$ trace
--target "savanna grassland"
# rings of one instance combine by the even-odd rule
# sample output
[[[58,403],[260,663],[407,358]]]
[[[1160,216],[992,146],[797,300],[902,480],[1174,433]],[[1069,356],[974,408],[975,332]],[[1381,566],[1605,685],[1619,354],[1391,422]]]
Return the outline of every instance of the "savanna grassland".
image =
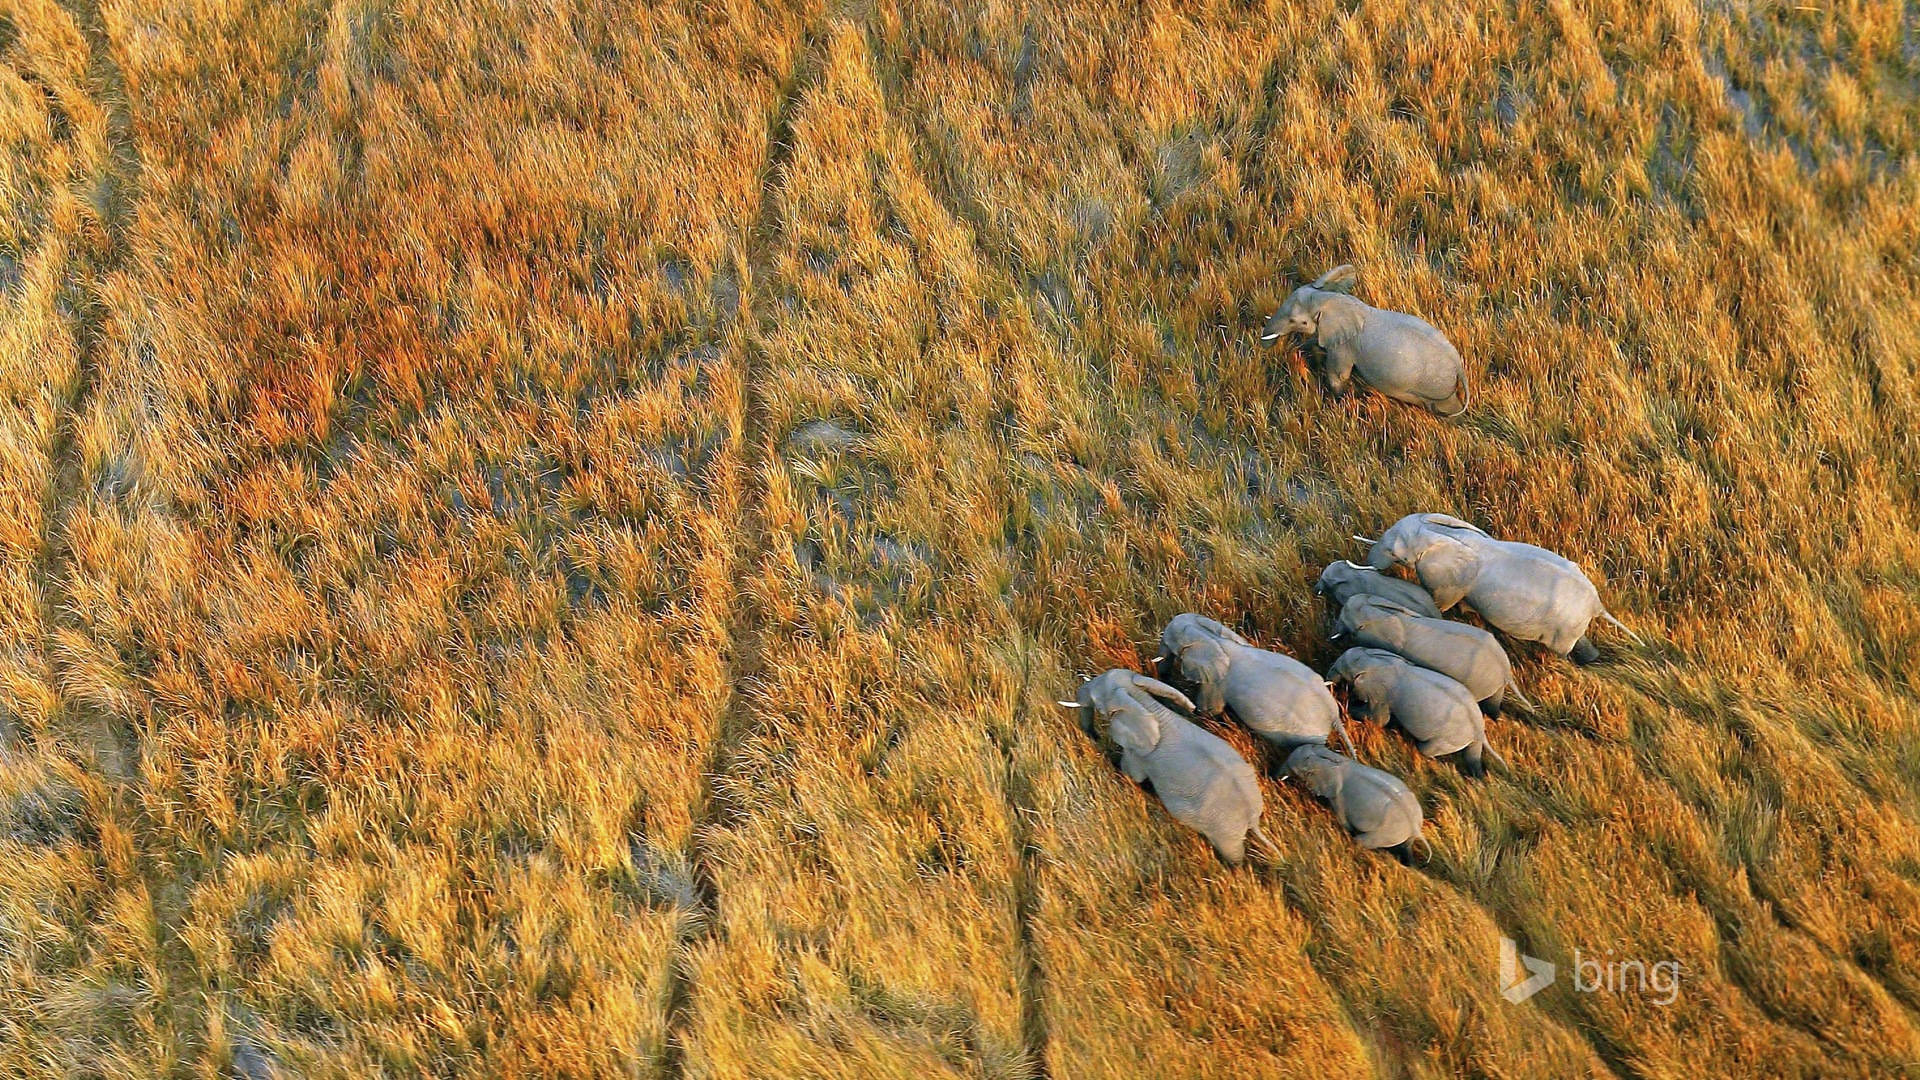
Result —
[[[1910,5],[1638,2],[1107,5],[393,0],[0,0],[0,1076],[1249,1077],[1836,1077],[1920,1074],[1920,11]],[[1589,669],[1516,647],[1518,682],[1535,704],[1489,726],[1515,769],[1478,782],[1357,724],[1361,757],[1405,777],[1426,806],[1434,858],[1414,870],[1359,851],[1300,789],[1268,782],[1266,826],[1285,858],[1229,870],[1053,705],[1087,673],[1145,663],[1166,617],[1200,609],[1319,666],[1333,658],[1310,585],[1325,563],[1409,511],[1442,510],[1576,558],[1646,645],[1609,632]],[[1474,407],[1457,422],[1319,388],[1299,350],[1257,348],[1257,326],[1291,287],[1342,261],[1360,267],[1359,296],[1440,325],[1466,356]],[[1680,962],[1677,999],[1552,987],[1519,1006],[1500,996],[1499,937],[1566,966],[1572,953]],[[1278,766],[1243,730],[1215,726],[1258,765]]]

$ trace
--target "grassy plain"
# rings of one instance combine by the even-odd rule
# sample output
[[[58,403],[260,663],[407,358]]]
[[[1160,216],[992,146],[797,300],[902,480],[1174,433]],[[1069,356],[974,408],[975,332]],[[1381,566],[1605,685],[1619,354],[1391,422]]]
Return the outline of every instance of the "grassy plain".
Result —
[[[0,0],[0,518],[0,1074],[30,1076],[1750,1076],[1901,1076],[1920,1057],[1920,18],[1903,5],[1640,2],[1103,5],[395,0]],[[1415,871],[1359,853],[1298,790],[1266,788],[1279,863],[1227,870],[1051,705],[1085,673],[1143,662],[1167,616],[1201,609],[1318,665],[1332,658],[1309,585],[1325,562],[1407,511],[1444,510],[1580,560],[1646,647],[1612,635],[1591,669],[1520,651],[1515,673],[1538,707],[1492,725],[1516,771],[1472,782],[1377,731],[1358,732],[1363,756],[1406,777],[1427,806],[1435,858]],[[1359,296],[1439,324],[1467,357],[1475,407],[1457,423],[1318,389],[1297,352],[1256,348],[1256,327],[1292,286],[1341,261],[1360,266]],[[1680,961],[1680,996],[1577,993],[1566,979],[1519,1007],[1498,994],[1498,937],[1565,965],[1573,952]]]

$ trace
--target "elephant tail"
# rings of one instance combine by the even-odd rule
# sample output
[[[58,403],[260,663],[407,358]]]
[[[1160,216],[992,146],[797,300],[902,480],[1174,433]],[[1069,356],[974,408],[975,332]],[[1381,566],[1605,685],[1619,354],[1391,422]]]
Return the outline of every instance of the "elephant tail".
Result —
[[[1605,620],[1624,632],[1638,644],[1644,646],[1645,642],[1641,637],[1605,609],[1601,609],[1600,616]]]
[[[1264,858],[1271,863],[1277,863],[1283,857],[1283,853],[1276,843],[1268,837],[1256,822],[1250,829],[1250,837],[1256,841]]]
[[[1482,745],[1485,753],[1500,765],[1510,776],[1513,772],[1512,766],[1502,754],[1488,741],[1483,738]]]
[[[1433,854],[1433,850],[1430,842],[1422,835],[1417,835],[1412,839],[1419,844],[1425,847],[1426,854],[1421,864],[1423,867],[1430,864]],[[1408,850],[1412,851],[1412,845],[1410,842]]]
[[[1537,710],[1537,706],[1527,698],[1514,681],[1510,680],[1507,685],[1507,689],[1516,700],[1524,707],[1531,711]]]

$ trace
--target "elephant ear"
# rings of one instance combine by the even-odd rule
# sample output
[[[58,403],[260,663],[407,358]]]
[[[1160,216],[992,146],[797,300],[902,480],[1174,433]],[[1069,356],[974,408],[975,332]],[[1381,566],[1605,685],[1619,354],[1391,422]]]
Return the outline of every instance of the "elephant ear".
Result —
[[[1182,679],[1194,686],[1198,698],[1196,714],[1210,716],[1217,715],[1224,710],[1224,694],[1217,666],[1207,663],[1203,657],[1196,655],[1195,643],[1183,647],[1178,654],[1179,671]],[[1217,650],[1209,649],[1206,654],[1213,656],[1219,655]]]
[[[1318,768],[1313,770],[1308,776],[1308,786],[1316,796],[1330,801],[1338,798],[1344,786],[1346,770],[1341,763],[1326,761],[1322,759]]]
[[[1451,538],[1440,538],[1415,560],[1415,571],[1421,583],[1432,595],[1436,605],[1442,612],[1455,605],[1471,590],[1480,570],[1480,557],[1471,547]]]
[[[1190,714],[1198,713],[1194,703],[1178,690],[1160,681],[1144,675],[1135,674],[1132,680],[1135,686],[1165,701],[1178,704]]]
[[[1200,625],[1215,635],[1233,643],[1243,645],[1249,644],[1244,638],[1231,628],[1213,619],[1201,616],[1197,621]]]
[[[1419,612],[1386,597],[1372,594],[1359,594],[1366,596],[1371,606],[1377,609],[1394,615],[1417,618],[1422,617]]]
[[[1320,297],[1315,310],[1316,323],[1315,338],[1323,347],[1351,339],[1363,329],[1363,313],[1366,309],[1359,301],[1345,295],[1330,292]]]
[[[1341,606],[1335,617],[1335,629],[1338,634],[1350,634],[1354,633],[1363,617],[1363,612],[1370,594],[1355,592]]]
[[[1328,271],[1312,283],[1313,288],[1326,291],[1350,292],[1357,280],[1357,271],[1352,264],[1343,264]]]
[[[1422,518],[1426,523],[1443,527],[1468,530],[1484,536],[1489,534],[1471,523],[1453,516],[1442,514],[1425,514]]]
[[[1109,735],[1114,743],[1135,754],[1144,755],[1150,754],[1158,744],[1160,737],[1159,723],[1154,711],[1141,702],[1130,702],[1114,712],[1109,722]]]
[[[1355,646],[1343,652],[1328,669],[1326,676],[1331,683],[1346,680],[1351,681],[1355,667],[1363,663],[1364,650]]]

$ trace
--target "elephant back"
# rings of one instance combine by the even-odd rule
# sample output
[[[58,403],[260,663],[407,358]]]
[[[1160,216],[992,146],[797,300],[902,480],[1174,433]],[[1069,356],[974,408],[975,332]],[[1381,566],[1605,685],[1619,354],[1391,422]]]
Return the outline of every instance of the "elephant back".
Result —
[[[1149,762],[1150,775],[1159,798],[1176,817],[1204,830],[1211,824],[1250,823],[1258,819],[1262,803],[1256,775],[1251,765],[1226,741],[1198,726],[1175,716],[1177,725],[1163,729],[1162,739]]]
[[[1280,653],[1250,649],[1240,653],[1228,675],[1228,700],[1238,718],[1248,727],[1263,734],[1324,738],[1331,730],[1340,708],[1318,673],[1300,661]]]

